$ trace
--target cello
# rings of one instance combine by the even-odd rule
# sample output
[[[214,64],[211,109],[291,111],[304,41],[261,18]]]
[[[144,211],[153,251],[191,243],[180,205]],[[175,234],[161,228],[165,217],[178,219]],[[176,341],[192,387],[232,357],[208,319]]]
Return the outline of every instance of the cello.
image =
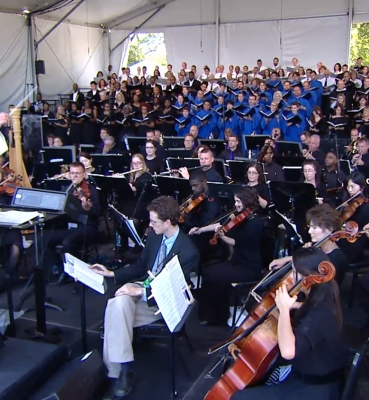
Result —
[[[257,384],[266,374],[277,358],[279,354],[277,330],[278,318],[278,314],[274,299],[277,289],[285,284],[291,296],[296,294],[303,288],[309,290],[312,285],[328,282],[334,278],[335,274],[335,268],[330,262],[324,261],[319,264],[318,268],[319,274],[315,274],[305,277],[296,283],[293,271],[291,271],[267,293],[232,336],[225,342],[209,350],[209,355],[220,349],[227,347],[234,361],[233,366],[228,369],[206,395],[204,400],[229,400],[235,392],[242,390],[246,387]]]

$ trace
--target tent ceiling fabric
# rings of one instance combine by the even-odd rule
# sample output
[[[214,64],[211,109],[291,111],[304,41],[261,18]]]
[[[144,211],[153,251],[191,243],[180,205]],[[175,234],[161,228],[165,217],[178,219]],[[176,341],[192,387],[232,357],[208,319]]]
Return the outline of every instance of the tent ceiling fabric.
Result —
[[[215,24],[217,5],[219,1],[219,19],[221,24],[252,21],[275,20],[282,20],[328,16],[339,16],[348,15],[350,0],[311,0],[307,2],[303,0],[260,0],[256,3],[250,0],[123,0],[85,0],[85,2],[70,15],[66,21],[75,24],[98,26],[102,24],[107,27],[131,30],[141,25],[143,21],[151,15],[153,11],[163,5],[167,5],[144,26],[148,29],[176,26]],[[0,0],[0,11],[6,12],[21,13],[25,7],[32,11],[47,6],[52,6],[61,0],[4,0]],[[42,18],[58,21],[76,4],[78,0],[74,0],[68,5],[58,10],[42,14]],[[353,0],[355,14],[364,16],[369,15],[369,0]]]

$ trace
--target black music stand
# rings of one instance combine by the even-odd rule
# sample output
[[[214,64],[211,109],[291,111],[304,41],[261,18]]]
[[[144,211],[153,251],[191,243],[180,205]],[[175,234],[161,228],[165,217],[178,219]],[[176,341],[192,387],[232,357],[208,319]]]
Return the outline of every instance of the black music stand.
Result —
[[[34,183],[38,186],[46,179],[53,176],[61,174],[61,168],[59,163],[47,163],[49,164],[41,163],[35,163],[32,175],[33,176],[32,183],[35,187]]]
[[[214,154],[215,157],[219,157],[221,153],[225,150],[227,144],[224,140],[218,139],[198,139],[199,146],[200,145],[205,145],[209,147]]]
[[[61,165],[66,164],[70,164],[76,161],[75,146],[63,146],[61,147],[43,147],[41,151],[43,157],[43,161],[45,164],[49,164],[53,163]]]
[[[215,160],[214,158],[213,168],[220,174],[223,179],[224,182],[226,182],[227,171],[226,168],[224,159],[222,159],[216,158]]]
[[[230,175],[233,181],[237,183],[244,183],[245,181],[246,168],[247,166],[251,161],[252,160],[246,161],[242,161],[237,159],[235,160],[229,160],[227,161],[230,173]]]
[[[234,208],[234,193],[238,190],[245,186],[244,185],[238,184],[233,184],[231,185],[222,183],[212,182],[208,183],[210,194],[218,198],[222,206],[225,211]]]
[[[295,182],[301,182],[302,174],[302,166],[298,167],[292,166],[284,166],[283,168],[285,179],[286,181]]]
[[[132,155],[137,153],[141,153],[141,150],[142,148],[145,144],[147,140],[146,137],[134,137],[126,136],[127,142],[129,149],[128,149]]]
[[[156,176],[156,181],[159,189],[160,195],[169,196],[174,196],[177,202],[180,202],[192,194],[192,191],[188,180],[183,178],[167,176],[161,176]]]
[[[80,152],[86,152],[90,154],[93,154],[97,152],[95,151],[98,151],[100,147],[90,144],[80,144],[79,148]]]
[[[120,177],[106,176],[98,174],[90,174],[90,177],[101,191],[103,193],[112,193],[112,201],[114,206],[116,203],[116,199],[117,193],[123,200],[129,200],[134,199],[135,195],[132,190],[131,186],[129,184],[128,180],[124,177]]]
[[[351,173],[351,164],[349,160],[344,160],[340,159],[339,162],[339,167],[342,172],[347,176]]]
[[[279,155],[275,155],[274,157],[274,161],[282,167],[286,166],[291,167],[301,167],[304,161],[306,161],[305,157],[290,155],[291,156],[285,155],[286,156]]]
[[[265,141],[266,139],[270,139],[270,136],[266,135],[243,135],[245,147],[248,151],[259,151],[264,147]]]
[[[183,148],[184,144],[184,137],[177,137],[165,136],[163,137],[164,141],[164,147],[166,150],[171,149],[179,149]]]
[[[302,155],[302,148],[301,143],[294,142],[288,141],[278,141],[277,144],[278,156],[282,156],[301,157]],[[305,160],[304,156],[302,158]]]
[[[281,213],[285,215],[290,214],[291,222],[301,221],[305,221],[306,212],[311,208],[316,205],[315,189],[313,185],[306,183],[289,182],[279,181],[271,181],[269,185],[270,189],[271,197],[276,209]]]
[[[361,172],[365,177],[367,182],[369,178],[369,166],[359,165],[357,167],[358,172]]]
[[[46,179],[43,183],[43,188],[47,190],[64,192],[68,189],[71,183],[71,181],[66,179],[50,180]]]
[[[91,154],[92,158],[92,163],[96,170],[103,175],[109,175],[110,172],[121,173],[128,171],[130,167],[131,158],[128,152],[124,152],[124,154]]]
[[[200,162],[199,159],[195,158],[186,158],[182,159],[174,158],[167,158],[166,162],[169,170],[177,170],[181,168],[182,167],[192,168],[200,166]]]
[[[169,148],[165,150],[165,157],[168,158],[180,158],[182,159],[186,157],[184,156],[188,156],[188,150],[187,150],[184,148]]]

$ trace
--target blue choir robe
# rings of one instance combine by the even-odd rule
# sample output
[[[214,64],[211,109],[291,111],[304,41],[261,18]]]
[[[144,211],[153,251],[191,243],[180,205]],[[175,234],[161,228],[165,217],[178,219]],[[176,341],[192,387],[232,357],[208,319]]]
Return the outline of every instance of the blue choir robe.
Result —
[[[301,97],[301,96],[298,98],[293,95],[288,99],[288,103],[290,107],[292,103],[297,102],[299,103],[307,109],[305,110],[299,109],[299,112],[303,114],[305,118],[307,118],[309,119],[312,113],[312,109],[308,101]]]
[[[322,97],[323,91],[323,86],[321,82],[317,80],[313,81],[312,79],[310,82],[310,87],[313,88],[318,88],[313,91],[316,93],[318,105],[321,106]]]
[[[216,137],[218,132],[217,121],[217,117],[216,117],[214,112],[210,111],[207,111],[203,109],[194,114],[200,117],[203,117],[209,114],[211,115],[209,119],[207,120],[202,124],[201,121],[196,118],[195,119],[197,127],[198,125],[199,132],[198,136],[199,138],[208,139],[211,134],[215,135]]]
[[[261,128],[260,123],[261,125],[261,117],[257,107],[249,107],[249,108],[245,110],[245,113],[249,112],[250,110],[254,109],[255,111],[251,118],[253,119],[251,119],[247,118],[247,115],[243,116],[240,115],[241,119],[241,131],[243,135],[260,134]]]
[[[261,104],[268,105],[272,102],[272,95],[267,91],[261,92],[263,91],[260,91],[258,92],[259,96],[259,101]]]
[[[271,136],[272,134],[273,129],[278,128],[280,129],[282,133],[284,133],[283,129],[285,129],[285,125],[284,120],[280,112],[277,113],[270,118],[265,118],[267,117],[262,116],[261,122],[261,126],[262,134]]]
[[[267,85],[269,89],[267,90],[271,93],[272,97],[276,91],[281,91],[283,90],[283,86],[280,80],[270,80]]]
[[[180,123],[178,122],[176,122],[175,127],[175,129],[179,137],[184,137],[190,131],[190,127],[193,125],[197,125],[194,117],[190,115],[188,118],[186,118],[182,116],[177,117],[176,120],[181,121]]]
[[[292,123],[292,125],[288,126],[289,122],[285,120],[283,121],[284,127],[283,129],[284,133],[284,140],[288,141],[299,142],[300,142],[300,134],[305,130],[306,124],[306,120],[304,116],[300,111],[296,115],[298,116],[301,122],[297,123]],[[286,115],[286,118],[291,118],[295,115],[291,112]]]
[[[226,129],[230,128],[234,134],[238,135],[239,137],[241,134],[241,120],[234,112],[234,115],[230,118],[225,118],[225,120],[223,123],[223,118],[219,117],[218,119],[219,139],[224,139],[224,133]]]
[[[319,105],[317,99],[317,95],[314,90],[303,91],[302,96],[303,98],[308,101],[311,108],[312,110],[315,106]]]

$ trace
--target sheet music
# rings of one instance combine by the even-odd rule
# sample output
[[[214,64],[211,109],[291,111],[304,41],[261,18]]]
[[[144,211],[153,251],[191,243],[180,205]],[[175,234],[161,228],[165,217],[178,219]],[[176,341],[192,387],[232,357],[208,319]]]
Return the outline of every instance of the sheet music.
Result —
[[[0,212],[0,225],[5,225],[10,226],[21,225],[29,221],[42,215],[39,212],[35,211],[28,212],[24,211],[11,210],[7,211]]]
[[[298,238],[300,242],[301,243],[303,244],[304,243],[301,236],[297,231],[297,226],[291,222],[288,218],[277,210],[274,211],[288,224],[288,225],[292,227]]]
[[[102,294],[105,294],[107,288],[105,278],[102,276],[97,274],[88,268],[88,264],[68,253],[64,254],[65,259],[64,266],[64,270],[67,274],[76,279],[87,286]]]
[[[190,303],[187,293],[192,297],[189,292],[188,285],[186,281],[177,255],[172,258],[161,272],[155,278],[150,284],[154,298],[163,317],[170,331],[173,332],[176,326],[178,325],[186,311]]]
[[[125,223],[129,225],[130,229],[131,232],[134,237],[135,240],[138,245],[143,247],[144,248],[145,246],[140,237],[139,234],[138,234],[135,226],[133,220],[129,219],[128,217],[117,210],[113,205],[109,204],[109,207],[122,217],[122,218],[125,222]]]

